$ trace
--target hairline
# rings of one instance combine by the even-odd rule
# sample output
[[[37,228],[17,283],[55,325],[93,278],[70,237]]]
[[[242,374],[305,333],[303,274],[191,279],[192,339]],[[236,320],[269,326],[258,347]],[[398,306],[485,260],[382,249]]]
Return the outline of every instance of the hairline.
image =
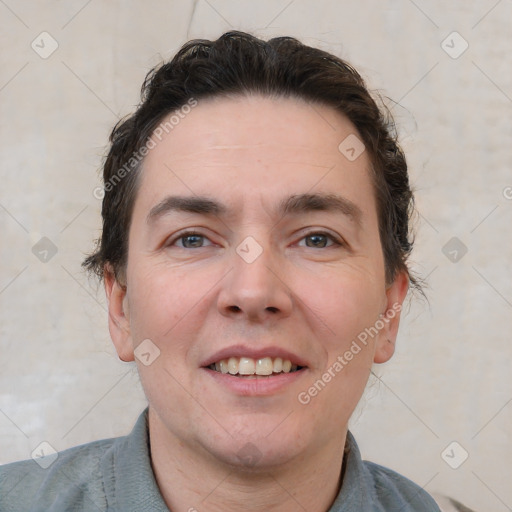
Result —
[[[351,124],[357,135],[364,138],[357,127],[346,112],[325,100],[311,99],[297,91],[284,92],[280,91],[263,91],[255,89],[242,88],[236,91],[221,91],[199,95],[188,95],[173,109],[155,118],[151,124],[152,128],[148,137],[152,137],[157,127],[167,118],[175,114],[192,98],[196,98],[198,102],[216,102],[224,100],[241,100],[245,98],[258,97],[273,100],[294,100],[307,105],[314,105],[326,107],[338,114]],[[128,220],[126,224],[126,239],[122,257],[118,263],[117,271],[126,282],[126,269],[128,261],[129,239],[130,230],[133,219],[133,214],[140,187],[147,155],[137,163],[133,170],[134,177],[131,182],[130,191],[131,196],[129,205]],[[377,155],[373,150],[366,148],[369,152],[368,164],[366,168],[372,184],[377,217],[379,242],[384,259],[386,277],[388,273],[388,263],[382,237],[382,228],[385,221],[382,217],[381,210],[381,200],[382,196],[379,192],[379,178],[378,173],[384,170],[375,170]],[[148,138],[144,134],[144,129],[140,129],[138,136],[138,142],[133,151],[138,152]],[[111,264],[108,260],[105,264]]]

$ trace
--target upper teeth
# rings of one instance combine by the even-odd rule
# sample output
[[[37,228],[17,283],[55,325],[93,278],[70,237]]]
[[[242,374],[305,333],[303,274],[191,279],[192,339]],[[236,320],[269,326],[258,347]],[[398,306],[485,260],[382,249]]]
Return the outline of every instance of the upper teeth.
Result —
[[[288,359],[264,357],[265,358],[255,359],[248,357],[231,357],[228,359],[224,359],[211,365],[210,368],[225,374],[228,373],[234,375],[269,375],[282,372],[288,373],[297,370],[298,366],[293,364]]]

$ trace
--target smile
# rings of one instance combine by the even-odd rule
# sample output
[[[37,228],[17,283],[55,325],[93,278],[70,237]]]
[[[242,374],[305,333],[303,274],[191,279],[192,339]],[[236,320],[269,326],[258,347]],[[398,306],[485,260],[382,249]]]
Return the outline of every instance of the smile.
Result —
[[[221,360],[211,364],[208,368],[220,373],[243,377],[258,376],[270,376],[285,373],[292,373],[302,369],[302,367],[292,363],[289,359],[265,357],[256,359],[249,357],[229,357],[231,358]]]

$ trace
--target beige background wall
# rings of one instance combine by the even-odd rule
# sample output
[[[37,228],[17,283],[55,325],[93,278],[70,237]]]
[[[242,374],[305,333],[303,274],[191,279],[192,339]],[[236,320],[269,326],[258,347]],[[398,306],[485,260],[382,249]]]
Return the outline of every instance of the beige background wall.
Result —
[[[230,28],[247,30],[263,37],[289,34],[346,58],[360,70],[371,85],[400,103],[393,108],[408,156],[420,214],[413,266],[428,279],[430,305],[414,300],[402,325],[396,358],[377,370],[381,378],[371,385],[351,425],[365,457],[398,470],[431,491],[446,492],[480,511],[512,511],[512,369],[512,270],[512,72],[512,1],[370,0],[259,0],[47,1],[7,0],[0,2],[0,256],[0,463],[27,457],[44,440],[59,450],[95,439],[126,434],[145,403],[134,367],[117,361],[109,340],[103,292],[81,272],[80,262],[98,234],[100,202],[92,195],[99,182],[97,172],[111,126],[137,104],[140,85],[149,68],[171,55],[190,37],[214,38]],[[453,470],[440,455],[452,441],[459,443],[444,459],[457,466],[467,450],[468,460]]]

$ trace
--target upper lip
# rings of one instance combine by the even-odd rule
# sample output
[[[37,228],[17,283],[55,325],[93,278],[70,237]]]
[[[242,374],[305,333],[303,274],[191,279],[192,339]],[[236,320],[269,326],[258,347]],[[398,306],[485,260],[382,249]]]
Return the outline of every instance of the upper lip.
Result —
[[[227,347],[216,352],[201,362],[200,367],[207,367],[212,364],[231,357],[248,357],[256,360],[266,357],[287,359],[291,361],[292,364],[303,367],[307,367],[308,365],[307,361],[290,351],[279,347],[271,346],[256,349],[253,347],[249,347],[242,345],[236,345]]]

